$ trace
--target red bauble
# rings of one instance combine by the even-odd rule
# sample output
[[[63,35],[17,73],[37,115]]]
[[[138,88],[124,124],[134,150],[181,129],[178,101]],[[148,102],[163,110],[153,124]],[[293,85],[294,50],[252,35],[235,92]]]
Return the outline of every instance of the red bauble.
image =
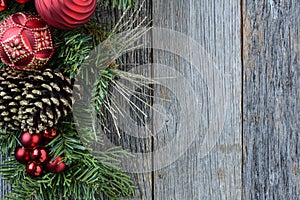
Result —
[[[48,155],[47,151],[43,148],[36,148],[32,150],[31,149],[30,156],[31,160],[34,161],[39,162],[37,163],[42,163],[46,161],[48,157]]]
[[[30,158],[29,153],[25,148],[21,147],[17,147],[15,151],[15,157],[17,161],[23,164],[29,163],[28,162]]]
[[[6,0],[0,0],[0,12],[5,10],[7,7]]]
[[[17,2],[23,4],[29,2],[31,0],[14,0]]]
[[[94,12],[96,7],[97,0],[35,0],[35,6],[40,16],[50,25],[57,28],[62,29],[71,29],[79,27],[86,23],[90,18]]]
[[[16,69],[30,70],[40,68],[45,65],[54,52],[54,45],[52,41],[52,34],[50,29],[48,25],[38,16],[28,12],[27,13],[19,12],[10,16],[1,22],[0,27],[0,57],[3,62]]]
[[[43,135],[44,139],[49,140],[49,141],[56,137],[57,135],[57,133],[55,129],[53,128],[49,129],[43,131]]]
[[[36,161],[30,161],[32,162],[28,162],[28,164],[26,166],[26,170],[27,174],[33,177],[37,177],[42,175],[43,170],[42,165],[35,162]]]
[[[42,143],[43,137],[42,139],[42,134],[36,134],[38,133],[33,134],[30,134],[29,132],[23,132],[25,133],[21,134],[20,140],[23,146],[27,148],[33,148],[38,146]]]
[[[66,168],[66,164],[62,161],[62,157],[61,156],[57,157],[53,162],[48,162],[46,165],[46,166],[48,170],[49,171],[55,173],[59,173],[63,172]]]

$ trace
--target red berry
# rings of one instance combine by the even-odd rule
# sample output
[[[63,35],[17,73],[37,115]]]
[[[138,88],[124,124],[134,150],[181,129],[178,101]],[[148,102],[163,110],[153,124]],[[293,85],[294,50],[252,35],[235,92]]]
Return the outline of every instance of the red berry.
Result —
[[[34,161],[32,161],[28,163],[26,167],[26,170],[27,174],[33,177],[37,177],[42,175],[43,169],[42,170],[42,165],[39,164]]]
[[[26,164],[29,160],[29,153],[25,148],[21,147],[17,147],[15,151],[15,157],[17,161],[23,164]]]

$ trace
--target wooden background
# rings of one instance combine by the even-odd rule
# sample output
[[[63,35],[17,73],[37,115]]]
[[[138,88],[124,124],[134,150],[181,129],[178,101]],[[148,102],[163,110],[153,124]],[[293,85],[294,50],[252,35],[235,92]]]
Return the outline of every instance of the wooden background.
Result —
[[[134,199],[160,200],[233,199],[300,199],[300,114],[300,63],[300,35],[299,31],[300,23],[300,5],[298,0],[146,0],[142,10],[142,16],[147,16],[153,26],[171,29],[185,34],[199,43],[209,55],[222,74],[227,107],[224,128],[214,147],[208,155],[201,154],[201,145],[205,139],[205,135],[200,132],[184,154],[173,163],[161,169],[145,173],[131,174],[138,187]],[[158,88],[154,93],[157,99],[168,97],[173,104],[160,103],[161,108],[165,113],[165,118],[156,117],[154,113],[148,117],[153,133],[159,129],[160,134],[155,134],[143,139],[130,136],[129,133],[123,133],[121,139],[115,139],[115,143],[128,148],[133,152],[151,152],[168,144],[172,138],[179,134],[187,134],[183,132],[178,132],[177,122],[180,118],[180,107],[189,106],[191,98],[182,84],[178,83],[176,93],[183,101],[177,102],[178,97],[165,88]],[[198,92],[204,89],[201,78],[191,70],[190,65],[187,61],[169,52],[153,49],[138,52],[126,57],[127,61],[134,61],[139,64],[150,63],[160,63],[171,67],[183,75]],[[210,128],[209,117],[204,116],[211,114],[206,105],[210,98],[203,95],[203,112],[197,114],[194,118]],[[111,21],[116,21],[121,16],[117,11],[108,9],[105,13]],[[148,160],[144,163],[147,168],[155,166],[154,160]],[[8,187],[5,183],[1,182],[1,197]]]

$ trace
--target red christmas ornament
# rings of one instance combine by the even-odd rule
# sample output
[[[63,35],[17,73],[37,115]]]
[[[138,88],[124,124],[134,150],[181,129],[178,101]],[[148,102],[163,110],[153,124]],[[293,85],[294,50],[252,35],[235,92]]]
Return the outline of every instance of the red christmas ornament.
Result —
[[[42,175],[43,170],[42,165],[35,162],[36,161],[33,161],[29,162],[26,166],[26,170],[27,174],[33,177],[37,177]]]
[[[23,164],[29,163],[28,162],[30,158],[29,153],[25,148],[21,147],[17,147],[15,151],[15,157],[17,161]]]
[[[5,10],[7,7],[6,0],[0,0],[0,12]]]
[[[54,45],[52,41],[52,35],[51,31],[49,27],[39,16],[29,13],[18,12],[10,16],[1,22],[0,27],[0,57],[3,62],[16,69],[30,70],[40,68],[45,65],[54,52]]]
[[[51,140],[57,136],[57,133],[55,129],[53,128],[45,130],[44,129],[43,136],[46,140]]]
[[[37,148],[33,149],[30,153],[30,157],[32,161],[35,161],[39,163],[42,163],[46,161],[48,157],[48,155],[47,151],[43,148]]]
[[[43,137],[42,139],[42,134],[36,134],[38,133],[32,134],[29,133],[29,132],[25,132],[21,135],[20,140],[22,144],[25,148],[32,148],[36,147],[42,143]]]
[[[14,0],[17,2],[23,4],[29,2],[31,0]]]
[[[90,18],[94,12],[96,7],[97,0],[35,0],[35,6],[37,11],[42,18],[50,25],[57,28],[62,29],[71,29],[79,27],[86,23]]]
[[[48,162],[46,165],[46,166],[48,170],[49,171],[55,173],[59,173],[63,172],[66,168],[66,164],[62,161],[62,157],[61,156],[57,157],[53,162]]]

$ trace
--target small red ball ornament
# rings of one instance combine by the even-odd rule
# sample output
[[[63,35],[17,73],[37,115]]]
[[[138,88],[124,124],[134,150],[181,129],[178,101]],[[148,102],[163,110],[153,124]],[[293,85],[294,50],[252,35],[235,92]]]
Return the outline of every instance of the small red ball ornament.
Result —
[[[43,163],[47,160],[48,156],[48,155],[47,151],[43,148],[37,148],[33,149],[30,153],[30,157],[32,161],[35,161],[39,163]]]
[[[79,27],[86,23],[90,18],[94,12],[96,7],[97,0],[35,0],[35,6],[37,11],[42,18],[50,25],[57,28],[62,29],[71,29]]]
[[[49,171],[54,173],[58,173],[56,174],[63,172],[66,168],[66,164],[62,161],[62,157],[60,156],[58,157],[54,160],[55,161],[49,162],[47,163],[46,166],[48,170]]]
[[[49,141],[56,137],[57,135],[57,133],[55,129],[53,128],[49,129],[43,131],[43,135],[44,139],[49,140]]]
[[[43,137],[42,139],[42,134],[36,134],[38,133],[30,134],[29,132],[25,132],[21,135],[20,140],[22,144],[25,148],[32,148],[36,147],[42,143]]]
[[[54,52],[54,45],[52,41],[52,33],[49,26],[38,16],[28,12],[19,12],[11,15],[1,22],[0,27],[0,57],[2,61],[15,69],[30,70],[36,69],[40,68],[45,65]]]
[[[28,162],[30,159],[29,153],[25,148],[21,147],[17,147],[15,151],[15,157],[17,161],[23,164],[29,163]]]
[[[17,2],[23,4],[29,2],[31,0],[14,0]]]
[[[26,165],[26,170],[27,174],[33,177],[37,177],[42,175],[43,170],[42,165],[37,163],[38,162],[32,161],[30,162]]]
[[[0,12],[6,10],[7,7],[6,0],[0,0]]]

